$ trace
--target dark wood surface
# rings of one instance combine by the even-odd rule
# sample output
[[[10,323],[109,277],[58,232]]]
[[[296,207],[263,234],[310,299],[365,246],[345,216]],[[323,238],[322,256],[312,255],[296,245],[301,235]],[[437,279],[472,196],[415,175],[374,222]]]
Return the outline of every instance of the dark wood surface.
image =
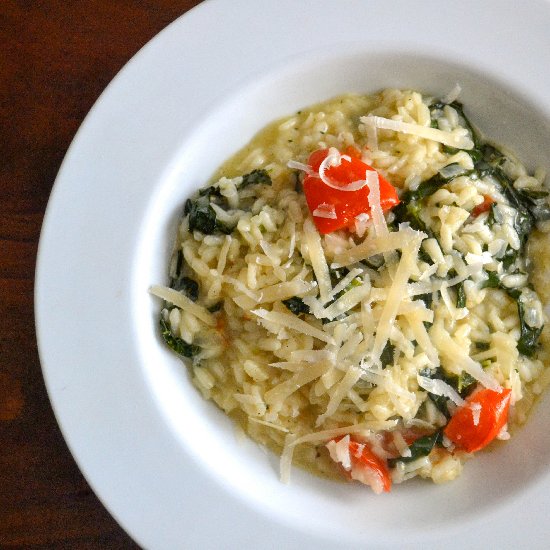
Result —
[[[49,195],[62,159],[79,125],[103,89],[135,52],[164,27],[199,2],[195,0],[1,0],[0,5],[0,345],[0,548],[133,548],[137,547],[111,517],[90,489],[68,451],[55,420],[46,392],[40,368],[34,329],[33,306],[34,268],[41,224]]]

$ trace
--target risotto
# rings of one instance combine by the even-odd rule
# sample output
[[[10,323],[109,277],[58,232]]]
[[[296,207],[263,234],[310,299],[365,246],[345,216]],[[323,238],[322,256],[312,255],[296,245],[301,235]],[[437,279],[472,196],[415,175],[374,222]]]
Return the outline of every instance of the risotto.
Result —
[[[164,300],[160,323],[165,342],[188,361],[195,387],[236,421],[252,439],[281,455],[281,478],[287,482],[292,462],[320,475],[362,481],[378,493],[417,475],[441,483],[458,477],[466,460],[496,440],[509,439],[513,426],[521,424],[547,381],[548,338],[543,305],[550,297],[544,283],[543,260],[546,254],[542,236],[550,227],[545,174],[539,169],[532,176],[513,154],[481,139],[457,101],[458,89],[441,101],[413,91],[389,89],[373,95],[346,95],[312,107],[270,125],[216,172],[211,182],[186,202],[170,269],[169,287],[154,286],[151,292]]]

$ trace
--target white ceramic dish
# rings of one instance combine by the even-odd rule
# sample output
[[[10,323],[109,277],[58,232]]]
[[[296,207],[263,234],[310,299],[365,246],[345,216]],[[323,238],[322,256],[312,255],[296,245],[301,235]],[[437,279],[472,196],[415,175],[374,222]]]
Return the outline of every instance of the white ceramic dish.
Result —
[[[78,133],[61,168],[48,207],[40,243],[36,288],[37,334],[45,379],[60,426],[82,471],[108,509],[133,538],[146,548],[279,548],[426,547],[429,543],[453,548],[518,547],[543,548],[546,544],[546,511],[550,505],[550,398],[543,399],[525,428],[510,443],[467,464],[463,477],[450,485],[437,486],[419,481],[396,487],[393,493],[378,498],[362,487],[319,480],[295,469],[290,487],[278,482],[277,460],[248,441],[239,444],[229,421],[192,388],[183,365],[161,345],[157,332],[157,304],[146,292],[151,283],[166,281],[166,267],[175,224],[186,196],[203,184],[219,164],[248,141],[265,123],[312,103],[347,91],[370,92],[386,86],[409,87],[444,95],[459,81],[463,89],[462,100],[485,134],[516,151],[526,164],[550,166],[550,81],[547,30],[550,26],[550,4],[543,1],[518,2],[498,0],[480,2],[319,0],[315,3],[295,0],[209,0],[175,22],[138,53],[102,95]]]

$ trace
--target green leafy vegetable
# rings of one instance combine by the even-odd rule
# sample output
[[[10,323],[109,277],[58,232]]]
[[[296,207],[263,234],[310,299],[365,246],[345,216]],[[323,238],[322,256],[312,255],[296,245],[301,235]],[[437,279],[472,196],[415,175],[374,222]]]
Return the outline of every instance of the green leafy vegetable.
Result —
[[[475,387],[477,383],[476,379],[466,372],[462,371],[458,377],[456,385],[458,393],[463,397],[467,397]]]
[[[329,274],[331,281],[332,287],[336,286],[337,283],[349,273],[349,269],[345,267],[342,267],[338,268],[329,268]]]
[[[489,349],[490,349],[490,344],[485,342],[476,342],[475,345],[476,349],[480,351],[485,351]]]
[[[221,189],[217,186],[208,186],[210,187],[203,188],[198,191],[198,195],[201,197],[208,197],[209,199],[218,198],[222,198]]]
[[[465,168],[458,163],[453,163],[447,165],[442,168],[438,172],[441,177],[447,181],[450,181],[456,177],[469,174],[471,171]]]
[[[294,190],[298,193],[303,193],[302,176],[302,172],[297,170],[292,172],[292,176],[294,179]]]
[[[538,346],[538,341],[542,332],[543,327],[535,328],[531,327],[526,323],[525,318],[524,304],[521,298],[521,291],[518,289],[508,288],[501,284],[499,277],[495,272],[488,272],[489,278],[483,283],[482,288],[498,288],[506,292],[511,298],[517,302],[519,320],[520,322],[520,337],[517,346],[518,351],[523,355],[531,357],[535,354]]]
[[[231,233],[233,229],[217,219],[216,213],[205,195],[198,197],[196,200],[188,199],[185,204],[184,212],[189,218],[189,230],[192,231],[198,230],[204,234],[213,234],[219,232],[227,234]]]
[[[226,199],[222,194],[220,189],[216,184],[205,188],[200,189],[195,197],[186,201],[183,214],[189,217],[189,231],[199,231],[204,234],[211,234],[220,233],[229,234],[233,231],[234,227],[222,222],[217,216],[212,204],[215,204],[226,211],[229,207]],[[242,181],[239,185],[239,189],[252,185],[259,184],[271,185],[271,178],[266,170],[262,169],[258,169],[242,176]]]
[[[195,345],[186,343],[183,339],[174,336],[165,320],[161,316],[160,322],[161,334],[166,344],[176,353],[181,356],[188,358],[194,357],[196,355],[200,352],[200,347]]]
[[[385,263],[385,260],[383,254],[378,254],[371,256],[363,260],[361,263],[372,269],[377,270],[381,268]]]
[[[428,392],[429,399],[433,402],[436,407],[447,419],[451,419],[451,415],[448,408],[449,399],[443,396],[439,396]]]
[[[191,278],[184,275],[185,262],[182,251],[178,249],[175,259],[175,264],[171,273],[172,274],[169,286],[173,289],[184,293],[187,297],[193,301],[197,300],[199,296],[199,286],[197,282]]]
[[[383,368],[393,365],[394,362],[395,346],[388,341],[385,346],[381,354],[380,359]]]
[[[391,211],[394,213],[396,223],[409,222],[412,228],[427,233],[429,237],[435,237],[434,233],[429,229],[421,217],[421,213],[425,205],[425,199],[432,195],[446,184],[458,176],[469,172],[457,168],[453,165],[448,165],[438,173],[427,180],[421,182],[415,190],[409,190],[402,194],[400,198],[401,202]]]
[[[504,268],[507,272],[515,265],[520,255],[519,251],[515,250],[510,247],[508,247],[504,255],[501,260]]]
[[[199,287],[198,283],[194,280],[188,277],[184,276],[173,281],[170,286],[175,290],[183,292],[189,299],[193,301],[197,301],[199,294]]]
[[[388,463],[390,467],[394,467],[398,462],[409,463],[423,457],[428,456],[436,445],[441,445],[443,436],[442,430],[438,430],[434,434],[421,437],[412,443],[409,447],[411,453],[411,457],[401,457],[393,459],[389,459]]]
[[[514,188],[512,179],[506,174],[503,167],[507,160],[505,155],[493,146],[486,144],[482,146],[482,159],[476,163],[475,168],[480,177],[491,176],[497,181],[511,205],[517,211],[514,226],[520,238],[523,247],[536,222],[550,219],[550,207],[545,200],[547,196],[546,191],[534,192],[526,190],[519,190]]]
[[[453,101],[447,105],[454,109],[459,116],[461,126],[465,128],[470,132],[474,146],[471,150],[466,150],[474,162],[476,162],[480,160],[482,156],[481,145],[481,141],[479,136],[465,114],[463,106],[459,101]],[[436,102],[429,106],[432,120],[432,127],[438,128],[437,119],[443,114],[442,112],[447,104],[440,102]],[[460,150],[458,149],[446,146],[445,145],[444,151],[449,154],[454,154]],[[434,121],[436,126],[433,126]]]
[[[175,264],[173,279],[176,279],[182,276],[184,264],[184,258],[183,253],[181,249],[180,248],[177,252],[176,259],[176,266]]]
[[[463,398],[470,394],[476,386],[478,381],[463,370],[460,375],[449,374],[440,367],[437,368],[432,370],[427,368],[420,371],[421,375],[428,378],[441,380],[453,387],[459,394]],[[446,397],[433,394],[428,391],[428,396],[438,409],[441,412],[449,419],[451,415],[448,408],[449,399]]]
[[[433,300],[433,293],[425,293],[427,294],[418,295],[414,297],[415,300],[419,300],[423,301],[427,309],[431,309],[432,304]]]
[[[447,397],[436,395],[428,391],[428,398],[433,402],[436,407],[448,420],[451,416],[447,405],[449,401]],[[439,379],[447,381],[446,376],[441,368],[432,369],[426,368],[421,370],[419,374],[422,376],[433,379]]]
[[[466,295],[464,287],[464,280],[456,285],[456,291],[457,295],[456,302],[456,307],[458,308],[462,308],[466,307]]]
[[[223,306],[223,301],[220,301],[215,304],[207,308],[210,313],[215,313],[221,310]]]
[[[520,339],[518,340],[517,349],[523,355],[531,357],[535,354],[538,346],[538,341],[544,327],[536,328],[529,327],[525,321],[525,316],[524,305],[520,297],[517,302],[518,304],[518,311],[520,322]]]
[[[241,184],[239,186],[239,190],[250,185],[258,184],[262,184],[271,185],[272,183],[271,177],[265,169],[256,169],[249,173],[242,176],[243,179]]]
[[[434,233],[429,229],[421,217],[421,213],[423,208],[423,201],[410,197],[407,192],[401,197],[401,201],[392,211],[395,217],[395,223],[399,224],[400,223],[408,222],[413,229],[425,232],[430,237],[434,237]]]
[[[488,279],[481,284],[481,288],[502,288],[501,286],[500,279],[497,273],[493,271],[488,271],[490,272],[486,272],[488,276]]]
[[[489,214],[487,220],[488,227],[492,227],[495,223],[500,224],[503,222],[503,217],[501,212],[496,203],[491,203],[489,210]]]
[[[290,311],[296,315],[305,314],[310,314],[310,308],[305,304],[301,298],[297,297],[293,297],[286,300],[281,301]]]
[[[449,179],[443,177],[438,173],[432,177],[420,183],[416,190],[407,191],[404,195],[405,195],[405,199],[409,200],[418,201],[426,198],[430,196],[440,189],[444,185],[448,183]]]
[[[431,257],[425,250],[423,246],[421,246],[419,250],[418,256],[419,260],[420,260],[430,265],[433,265],[433,261]]]

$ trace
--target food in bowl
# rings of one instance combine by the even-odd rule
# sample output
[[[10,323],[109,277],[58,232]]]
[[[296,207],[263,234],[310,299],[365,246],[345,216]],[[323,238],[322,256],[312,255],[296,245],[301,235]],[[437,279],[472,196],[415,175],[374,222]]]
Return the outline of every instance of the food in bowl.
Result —
[[[362,481],[378,493],[391,490],[391,485],[418,476],[441,483],[458,477],[465,461],[497,439],[509,439],[510,428],[523,422],[536,397],[547,383],[548,339],[543,304],[550,296],[542,279],[543,234],[549,230],[550,209],[543,170],[530,174],[513,154],[480,138],[455,95],[440,101],[415,91],[388,89],[372,95],[345,95],[302,110],[265,128],[243,149],[221,167],[209,183],[186,202],[171,263],[168,287],[154,286],[152,292],[165,301],[160,320],[162,337],[175,352],[189,360],[193,382],[206,399],[211,399],[257,442],[281,454],[281,478],[288,480],[292,462],[320,475]]]

